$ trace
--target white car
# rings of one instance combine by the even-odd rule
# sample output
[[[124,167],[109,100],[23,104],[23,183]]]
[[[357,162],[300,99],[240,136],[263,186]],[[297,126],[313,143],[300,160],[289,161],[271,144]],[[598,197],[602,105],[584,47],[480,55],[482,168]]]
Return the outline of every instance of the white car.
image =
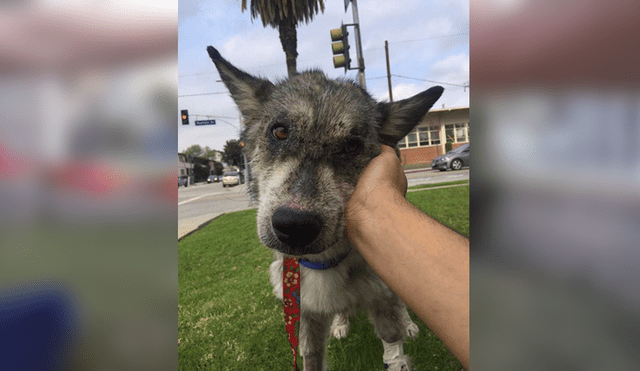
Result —
[[[244,176],[241,172],[233,171],[231,172],[227,172],[223,174],[222,181],[223,187],[225,187],[233,185],[244,184]]]

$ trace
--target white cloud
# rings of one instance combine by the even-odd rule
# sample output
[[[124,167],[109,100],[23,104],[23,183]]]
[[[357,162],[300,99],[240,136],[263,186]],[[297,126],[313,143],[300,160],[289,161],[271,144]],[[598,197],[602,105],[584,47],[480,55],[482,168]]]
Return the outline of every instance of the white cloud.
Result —
[[[186,21],[195,17],[200,13],[201,9],[201,4],[203,0],[180,0],[178,8],[178,17],[179,25]]]
[[[254,28],[240,34],[236,35],[229,39],[221,46],[219,50],[222,56],[237,67],[250,73],[261,73],[265,66],[276,66],[284,64],[285,58],[279,40],[277,31],[270,28],[262,30]]]
[[[408,98],[425,90],[429,88],[431,85],[420,84],[412,83],[393,83],[392,88],[393,100],[396,101]],[[380,101],[389,101],[388,88],[385,81],[385,84],[379,84],[371,88],[371,93],[374,98]]]
[[[361,23],[365,23],[372,26],[376,26],[391,22],[403,21],[408,24],[413,22],[412,17],[417,16],[424,17],[428,11],[429,8],[426,2],[419,0],[390,1],[386,0],[372,0],[358,4],[358,11]],[[348,13],[351,17],[351,7],[349,7]]]
[[[445,58],[434,63],[431,68],[431,73],[434,80],[462,84],[469,81],[469,58],[468,54],[457,54]]]

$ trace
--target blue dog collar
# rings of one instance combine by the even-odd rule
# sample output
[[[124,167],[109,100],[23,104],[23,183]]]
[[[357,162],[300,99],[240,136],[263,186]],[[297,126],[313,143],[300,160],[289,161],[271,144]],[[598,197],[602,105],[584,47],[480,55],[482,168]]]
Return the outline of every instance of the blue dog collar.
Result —
[[[299,259],[299,264],[307,268],[311,269],[320,270],[324,270],[332,268],[337,266],[349,255],[349,251],[343,254],[324,262],[312,262],[308,260],[304,259]]]

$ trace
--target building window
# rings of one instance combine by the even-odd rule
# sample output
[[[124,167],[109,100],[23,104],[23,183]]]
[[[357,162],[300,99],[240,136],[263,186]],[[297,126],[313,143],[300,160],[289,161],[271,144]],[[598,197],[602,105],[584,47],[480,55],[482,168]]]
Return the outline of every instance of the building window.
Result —
[[[446,142],[450,142],[454,143],[455,142],[454,125],[452,124],[447,124],[449,125],[445,125],[445,130]]]
[[[398,143],[398,145],[397,143],[398,148],[406,148],[407,146],[406,141],[406,137],[403,137]]]
[[[411,132],[411,133],[407,135],[408,143],[408,147],[416,147],[418,146],[417,139],[417,135],[415,132]]]
[[[465,123],[444,124],[444,129],[441,125],[428,123],[424,126],[414,128],[409,134],[398,142],[398,148],[409,148],[433,146],[441,145],[443,142],[462,143],[469,142],[469,122]],[[441,137],[444,132],[445,138]]]
[[[427,129],[428,128],[420,128],[419,130],[418,128],[419,141],[419,145],[422,146],[429,146],[429,133]]]
[[[416,147],[424,147],[438,145],[440,144],[440,126],[431,126],[427,127],[420,127],[416,128],[398,143],[399,148]]]
[[[419,146],[431,146],[440,144],[440,134],[439,136],[440,126],[431,126],[429,127],[422,127],[417,129],[419,138]]]
[[[461,124],[455,124],[456,142],[466,142],[468,141],[467,136],[467,131],[468,125],[467,123],[463,123]]]
[[[458,124],[451,124],[445,125],[445,131],[447,140],[454,143],[467,142],[469,141],[468,136],[468,123],[462,123]]]
[[[429,127],[430,144],[433,145],[439,145],[440,143],[440,127],[438,126]]]

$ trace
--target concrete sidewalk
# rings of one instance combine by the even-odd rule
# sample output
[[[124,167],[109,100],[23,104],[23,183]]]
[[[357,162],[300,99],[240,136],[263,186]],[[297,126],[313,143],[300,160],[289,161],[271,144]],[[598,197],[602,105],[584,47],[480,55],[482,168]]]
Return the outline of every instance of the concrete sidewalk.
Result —
[[[239,209],[228,210],[224,212],[220,212],[203,215],[197,217],[184,220],[179,222],[178,229],[178,241],[192,233],[202,228],[215,219],[227,213],[236,212],[236,211],[249,210],[246,208],[237,208]]]
[[[186,236],[200,229],[210,222],[224,213],[212,213],[189,219],[178,223],[178,241],[179,241]]]
[[[433,171],[433,169],[429,167],[424,167],[426,168],[412,169],[408,170],[404,170],[405,175],[406,174],[419,172],[428,171]]]

